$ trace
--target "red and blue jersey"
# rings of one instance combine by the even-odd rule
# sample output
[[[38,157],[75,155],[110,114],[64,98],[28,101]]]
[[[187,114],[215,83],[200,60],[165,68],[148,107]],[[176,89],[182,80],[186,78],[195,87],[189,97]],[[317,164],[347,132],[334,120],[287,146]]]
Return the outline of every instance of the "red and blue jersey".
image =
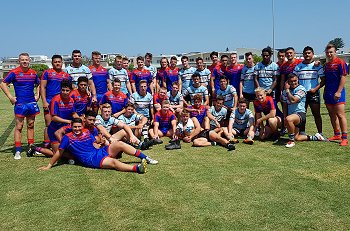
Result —
[[[162,85],[165,80],[165,72],[169,69],[171,68],[167,67],[165,68],[160,68],[157,72],[156,76],[156,80],[159,81],[159,85],[162,86]]]
[[[105,68],[101,66],[100,66],[97,68],[93,65],[89,67],[90,70],[92,75],[92,79],[94,83],[96,90],[96,94],[98,95],[102,95],[106,93],[108,91],[107,86],[107,81],[109,78],[108,70]]]
[[[154,94],[153,99],[153,104],[161,104],[163,100],[167,100],[168,98],[168,97],[166,94],[164,98],[160,98],[159,95],[159,93],[155,93],[157,94]]]
[[[280,75],[285,75],[285,80],[287,80],[287,76],[291,73],[293,73],[294,70],[297,65],[303,61],[300,59],[294,59],[294,61],[292,63],[286,62],[280,66]]]
[[[35,98],[34,89],[35,85],[36,85],[40,84],[40,80],[35,71],[36,70],[28,69],[28,71],[24,72],[21,67],[17,67],[9,72],[7,76],[3,79],[3,82],[8,84],[12,83],[14,87],[16,97],[17,101],[16,100],[16,105],[21,104],[36,102]]]
[[[128,97],[122,92],[117,93],[119,94],[115,94],[114,95],[113,90],[111,90],[104,94],[100,102],[101,105],[105,103],[109,103],[111,106],[112,110],[112,114],[119,112],[126,106],[128,102]]]
[[[264,113],[265,115],[269,114],[271,110],[276,110],[274,101],[272,97],[270,96],[266,96],[266,98],[264,102],[260,102],[259,100],[255,100],[253,101],[255,112],[256,113]]]
[[[75,111],[74,101],[73,99],[69,97],[69,98],[64,100],[62,99],[60,94],[53,97],[50,104],[50,114],[53,116],[57,116],[63,119],[70,120],[73,118],[72,115],[76,110]],[[57,130],[65,125],[66,124],[58,122],[52,121],[51,122],[49,126],[54,130]]]
[[[51,100],[55,95],[60,94],[62,80],[66,79],[68,80],[72,80],[72,78],[67,73],[62,70],[59,72],[58,72],[53,69],[49,69],[49,70],[44,71],[41,77],[41,80],[45,80],[47,81],[46,90],[46,100],[49,104],[51,101]]]
[[[202,123],[204,119],[207,115],[207,107],[204,105],[202,105],[198,108],[194,108],[192,105],[187,107],[190,109],[194,109],[197,111],[191,111],[190,113],[190,117],[196,117],[200,124],[202,124]]]
[[[88,107],[92,107],[91,106],[92,101],[91,98],[86,92],[84,93],[79,92],[77,88],[70,93],[70,96],[74,101],[76,113],[80,116],[84,114],[87,110]]]
[[[179,82],[179,70],[176,66],[174,69],[168,68],[164,71],[164,79],[166,83],[167,89],[167,91],[171,91],[172,89],[172,84],[175,82]]]
[[[225,75],[225,72],[227,67],[223,67],[222,65],[218,65],[214,67],[211,71],[212,75],[214,78],[214,87],[216,90],[220,88],[220,80],[221,76]]]
[[[208,68],[210,71],[212,75],[214,70],[214,69],[219,66],[221,66],[221,64],[220,62],[213,64],[211,64]]]
[[[151,72],[145,69],[140,70],[138,69],[137,69],[132,72],[132,79],[130,81],[131,83],[135,83],[136,91],[139,92],[139,87],[141,79],[142,80],[146,80],[147,82],[147,87],[148,85],[147,91],[150,92],[151,92],[150,88],[150,84],[152,83],[153,78]]]
[[[229,84],[233,86],[236,90],[238,92],[240,92],[240,87],[241,73],[244,66],[243,64],[237,64],[232,66],[232,65],[227,67],[224,71],[225,76],[228,78],[229,82]]]
[[[175,116],[169,109],[165,114],[161,113],[163,111],[158,111],[155,115],[154,121],[159,123],[159,128],[161,129],[165,128],[170,129],[172,128],[172,126],[171,122],[177,118]]]
[[[85,127],[93,136],[97,136],[99,135],[99,131],[98,130],[95,126],[91,126],[90,128]],[[65,135],[66,134],[72,132],[72,129],[71,124],[67,124],[69,125],[66,125],[63,127]]]
[[[325,92],[330,92],[335,93],[338,89],[340,82],[342,76],[346,76],[348,71],[348,68],[345,62],[341,59],[337,57],[336,58],[329,62],[328,62],[324,65],[325,85]]]

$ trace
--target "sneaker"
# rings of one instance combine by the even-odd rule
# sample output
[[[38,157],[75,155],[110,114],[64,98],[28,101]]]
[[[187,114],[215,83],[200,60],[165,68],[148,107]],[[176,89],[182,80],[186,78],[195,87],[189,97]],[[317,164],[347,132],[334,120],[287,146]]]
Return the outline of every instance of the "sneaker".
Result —
[[[175,141],[167,145],[165,145],[165,148],[168,150],[181,149],[181,147],[180,140],[175,140]]]
[[[149,149],[150,146],[152,146],[152,142],[150,141],[141,141],[139,145],[139,146],[141,150],[145,150]]]
[[[142,159],[140,164],[136,165],[138,166],[138,171],[136,171],[140,174],[143,174],[147,172],[147,163],[146,159]]]
[[[71,159],[69,159],[68,162],[69,165],[74,165],[75,164],[75,160]]]
[[[255,132],[255,136],[258,137],[260,134],[260,130],[257,129]]]
[[[20,160],[21,159],[21,155],[19,151],[16,151],[14,157],[15,160]]]
[[[335,135],[327,139],[330,141],[334,141],[341,140],[341,136],[339,135]]]
[[[31,157],[35,154],[36,150],[35,152],[36,146],[32,144],[31,145],[30,144],[26,154],[28,158],[29,157]]]
[[[325,142],[329,140],[327,138],[323,136],[324,135],[320,133],[316,133],[314,136],[320,141],[325,141]]]
[[[230,150],[228,151],[235,150],[235,145],[231,143],[229,143],[227,145],[227,149]]]
[[[216,146],[218,144],[214,141],[211,141],[211,146]]]
[[[153,159],[149,157],[146,157],[146,160],[148,164],[154,165],[158,164],[158,161]]]
[[[288,148],[294,147],[295,146],[295,142],[290,140],[289,142],[288,140],[288,142],[285,146]]]
[[[154,145],[162,144],[164,142],[160,139],[153,139],[149,142],[152,142],[153,146]]]
[[[287,129],[286,128],[282,128],[280,131],[280,135],[283,136],[287,133]]]
[[[235,144],[239,143],[239,140],[235,138],[230,138],[229,141],[231,144]]]
[[[253,145],[254,142],[255,141],[250,138],[246,138],[248,139],[243,140],[243,143]]]
[[[341,144],[340,142],[340,146],[348,146],[348,139],[342,139]]]

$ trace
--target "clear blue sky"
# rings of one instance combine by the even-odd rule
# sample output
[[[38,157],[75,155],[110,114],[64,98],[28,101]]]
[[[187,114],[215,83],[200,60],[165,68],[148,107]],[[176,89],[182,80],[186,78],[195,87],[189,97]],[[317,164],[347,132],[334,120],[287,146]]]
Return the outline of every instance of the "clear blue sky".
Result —
[[[98,50],[104,53],[122,53],[128,55],[136,55],[151,51],[154,55],[179,53],[194,51],[221,51],[229,47],[231,51],[238,47],[262,48],[268,45],[272,46],[272,0],[224,0],[212,1],[206,0],[198,1],[192,0],[162,1],[158,0],[104,1],[76,1],[72,0],[52,1],[36,0],[38,1],[5,1],[1,3],[2,33],[0,40],[0,57],[16,56],[21,52],[28,52],[32,54],[42,54],[50,56],[54,54],[69,54],[74,49],[80,49],[84,55],[90,55],[91,50]],[[316,54],[321,53],[328,41],[336,37],[342,37],[346,47],[350,47],[350,25],[349,20],[350,0],[295,0],[291,1],[275,0],[275,48],[293,46],[299,52],[307,45],[314,47]]]

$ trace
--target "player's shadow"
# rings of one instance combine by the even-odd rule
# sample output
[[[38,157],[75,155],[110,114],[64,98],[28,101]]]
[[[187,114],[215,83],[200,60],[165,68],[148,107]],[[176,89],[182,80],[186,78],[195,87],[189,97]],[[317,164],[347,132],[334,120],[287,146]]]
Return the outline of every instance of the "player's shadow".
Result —
[[[279,138],[277,142],[276,142],[271,145],[281,146],[285,146],[288,142],[289,139],[287,138],[282,137],[280,138]]]

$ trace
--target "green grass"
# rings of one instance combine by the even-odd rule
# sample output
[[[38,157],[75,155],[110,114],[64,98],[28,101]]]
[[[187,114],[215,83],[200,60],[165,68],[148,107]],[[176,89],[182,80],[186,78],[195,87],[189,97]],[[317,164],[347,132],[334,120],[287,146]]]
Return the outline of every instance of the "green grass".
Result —
[[[0,230],[350,230],[350,147],[340,147],[335,143],[309,142],[297,143],[294,149],[286,149],[282,144],[273,146],[271,142],[257,142],[252,146],[239,143],[236,151],[230,152],[221,147],[193,148],[188,144],[182,145],[182,150],[166,151],[162,144],[145,152],[160,162],[158,166],[149,166],[149,173],[142,175],[106,170],[98,170],[69,165],[59,165],[46,172],[38,171],[38,167],[46,165],[50,159],[43,157],[23,158],[19,161],[13,160],[13,130],[11,124],[13,116],[12,107],[3,94],[0,100],[0,118],[2,122],[0,129],[0,171],[1,175],[0,200]],[[331,125],[323,104],[322,113],[324,124],[324,133],[328,136],[332,135]],[[36,130],[36,141],[42,141],[43,119],[42,114],[37,117]],[[312,133],[316,132],[312,117],[309,112],[307,132]],[[135,158],[124,156],[122,160],[131,164],[139,160]],[[348,122],[350,117],[349,105],[347,107]],[[347,84],[349,90],[349,80]]]

